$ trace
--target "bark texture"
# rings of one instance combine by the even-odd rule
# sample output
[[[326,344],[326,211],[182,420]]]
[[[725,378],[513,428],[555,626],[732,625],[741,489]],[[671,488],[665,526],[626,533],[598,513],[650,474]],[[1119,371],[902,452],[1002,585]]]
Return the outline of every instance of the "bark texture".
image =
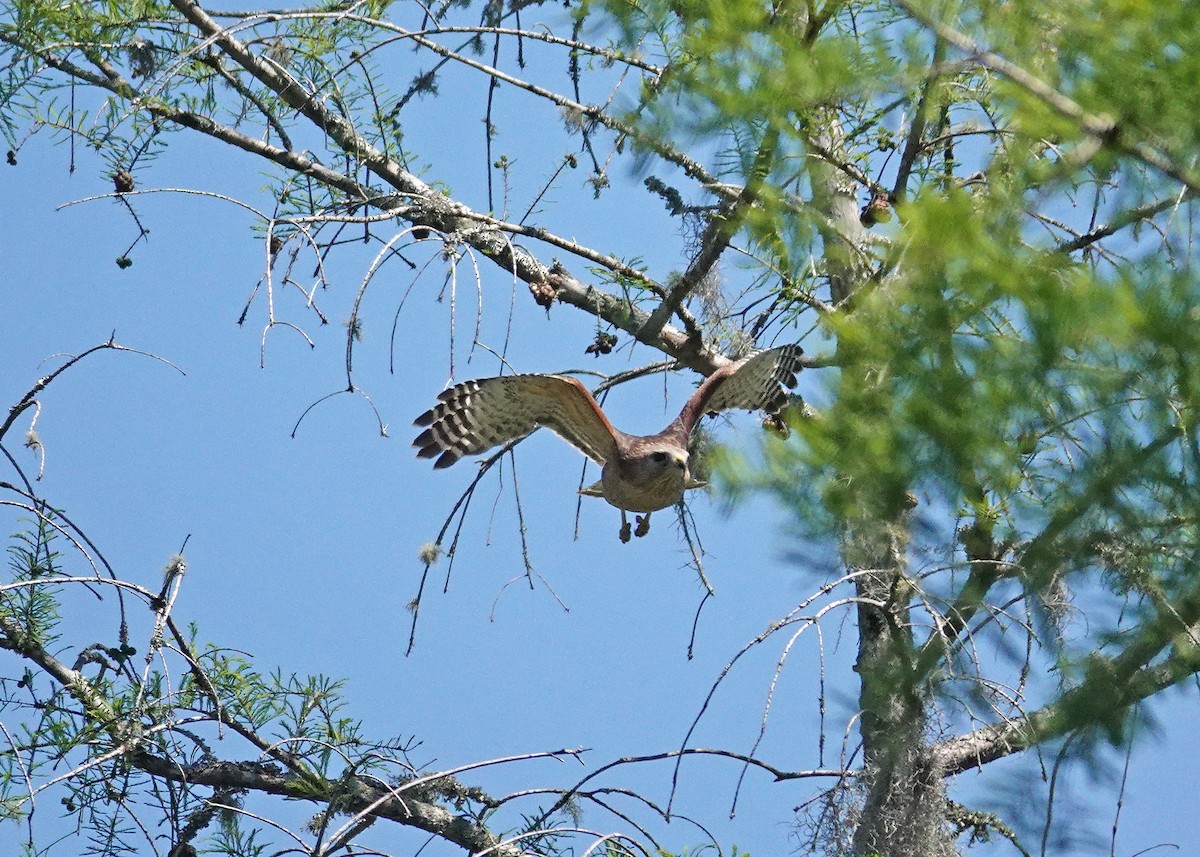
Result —
[[[943,781],[928,742],[928,707],[913,660],[914,648],[908,607],[912,592],[906,576],[905,533],[906,511],[881,501],[873,487],[863,487],[857,504],[860,512],[849,519],[843,541],[843,562],[849,572],[865,572],[857,576],[859,649],[856,667],[860,680],[860,722],[865,768],[859,784],[865,791],[853,841],[854,854],[893,857],[948,857],[957,853],[947,823],[948,806]],[[867,235],[860,221],[856,185],[838,163],[845,162],[842,129],[834,114],[812,117],[814,152],[809,161],[814,204],[821,216],[825,263],[834,305],[842,312],[852,311],[854,294],[875,276],[870,258],[864,251]],[[844,383],[863,385],[871,367],[843,366]]]

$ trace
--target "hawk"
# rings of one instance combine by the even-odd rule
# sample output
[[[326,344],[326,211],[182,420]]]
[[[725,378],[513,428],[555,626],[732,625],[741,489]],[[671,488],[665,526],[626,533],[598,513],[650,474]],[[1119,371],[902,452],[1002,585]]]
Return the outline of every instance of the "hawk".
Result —
[[[775,416],[783,406],[802,366],[802,349],[795,343],[758,352],[719,369],[704,380],[672,422],[656,435],[630,435],[614,428],[589,390],[579,380],[561,375],[523,374],[466,381],[444,390],[438,397],[439,403],[414,420],[414,425],[426,428],[414,441],[419,458],[436,458],[434,468],[448,468],[465,455],[476,454],[520,438],[542,425],[549,428],[602,467],[601,480],[580,493],[602,497],[621,512],[620,540],[628,542],[631,534],[626,512],[638,513],[636,535],[648,533],[650,514],[680,501],[686,489],[702,486],[689,473],[689,439],[702,414],[736,409],[763,410]]]

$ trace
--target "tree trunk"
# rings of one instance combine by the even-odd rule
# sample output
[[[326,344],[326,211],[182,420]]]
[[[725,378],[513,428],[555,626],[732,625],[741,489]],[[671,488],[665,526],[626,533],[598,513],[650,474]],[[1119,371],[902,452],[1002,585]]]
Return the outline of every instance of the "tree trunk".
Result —
[[[855,579],[858,608],[859,649],[856,669],[860,676],[860,732],[863,740],[865,798],[853,840],[854,854],[889,857],[945,857],[957,854],[946,822],[948,806],[940,770],[935,769],[927,740],[927,706],[913,668],[913,642],[908,606],[912,591],[905,574],[906,512],[881,503],[874,486],[863,486],[857,512],[847,524],[842,557],[848,571],[867,571]],[[843,312],[852,311],[849,299],[872,275],[871,258],[864,252],[867,234],[859,219],[855,185],[837,165],[844,152],[842,129],[833,112],[810,118],[815,152],[808,155],[814,207],[826,217],[821,232],[832,301]],[[867,366],[843,367],[843,383],[864,385]]]
[[[850,570],[867,572],[857,578],[859,645],[856,669],[860,676],[860,731],[863,743],[865,799],[853,841],[855,855],[883,855],[887,857],[949,857],[957,853],[947,827],[947,801],[941,772],[934,767],[927,742],[927,704],[913,669],[913,642],[908,605],[912,590],[905,574],[904,535],[900,525],[859,521],[844,545],[844,558]]]

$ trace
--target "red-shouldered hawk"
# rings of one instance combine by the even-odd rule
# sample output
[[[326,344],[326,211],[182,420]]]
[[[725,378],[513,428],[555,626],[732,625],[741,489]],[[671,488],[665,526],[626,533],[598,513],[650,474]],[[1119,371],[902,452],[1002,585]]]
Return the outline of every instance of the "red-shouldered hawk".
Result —
[[[646,436],[628,435],[613,427],[588,389],[580,381],[567,376],[528,374],[471,380],[448,388],[438,396],[439,404],[419,416],[413,424],[427,428],[413,442],[421,458],[436,458],[435,468],[449,467],[465,455],[477,454],[524,436],[540,426],[546,426],[602,466],[601,480],[580,493],[601,497],[621,511],[621,541],[628,542],[631,535],[625,512],[645,513],[637,518],[637,536],[648,533],[650,513],[678,503],[686,489],[702,485],[691,478],[688,466],[688,441],[702,414],[736,409],[763,410],[776,415],[787,401],[786,388],[795,387],[797,373],[802,367],[802,349],[796,343],[761,351],[717,370],[701,384],[672,423],[659,433]]]

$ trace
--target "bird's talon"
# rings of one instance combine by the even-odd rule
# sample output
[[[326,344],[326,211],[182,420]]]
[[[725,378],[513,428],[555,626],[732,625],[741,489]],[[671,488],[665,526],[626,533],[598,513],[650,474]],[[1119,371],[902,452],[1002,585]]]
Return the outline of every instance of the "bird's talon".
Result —
[[[648,534],[650,517],[649,515],[641,516],[640,515],[635,517],[637,525],[635,532],[635,536],[642,537]]]
[[[628,543],[631,538],[631,528],[629,522],[623,522],[619,532],[619,538],[624,543]],[[641,535],[640,531],[638,535]]]

